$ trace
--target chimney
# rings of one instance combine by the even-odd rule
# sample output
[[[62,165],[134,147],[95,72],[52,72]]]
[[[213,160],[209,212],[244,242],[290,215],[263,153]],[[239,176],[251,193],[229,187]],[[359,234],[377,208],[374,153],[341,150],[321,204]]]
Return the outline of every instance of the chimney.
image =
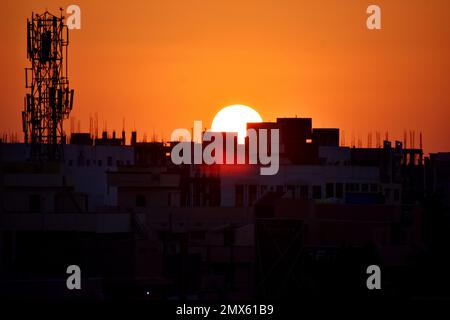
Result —
[[[126,145],[126,139],[125,132],[123,129],[122,134],[122,145]]]
[[[102,140],[107,140],[107,131],[103,131],[102,134]]]
[[[113,136],[112,137],[114,141],[116,138],[116,133],[117,132],[113,131]]]

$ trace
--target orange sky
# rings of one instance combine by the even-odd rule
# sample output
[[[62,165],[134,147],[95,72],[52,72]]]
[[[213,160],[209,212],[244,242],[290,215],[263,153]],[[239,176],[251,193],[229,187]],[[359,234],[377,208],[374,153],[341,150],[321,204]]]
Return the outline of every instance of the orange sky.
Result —
[[[81,120],[81,130],[89,130],[89,116],[98,113],[100,131],[106,121],[108,130],[121,130],[124,116],[127,131],[136,128],[141,138],[145,131],[149,137],[154,134],[168,138],[173,129],[181,127],[191,128],[194,120],[204,120],[204,127],[209,127],[214,115],[221,107],[231,104],[246,104],[256,109],[266,121],[289,116],[312,117],[314,127],[338,127],[345,130],[347,144],[352,134],[365,142],[369,131],[389,132],[389,138],[402,140],[405,128],[423,132],[426,152],[450,151],[450,26],[450,2],[446,0],[345,1],[341,0],[228,0],[52,1],[6,1],[1,4],[0,34],[2,70],[0,81],[0,132],[21,132],[21,117],[24,93],[24,67],[29,66],[26,57],[26,20],[32,11],[41,12],[47,9],[58,14],[58,8],[78,3],[82,11],[82,30],[72,30],[69,52],[71,87],[75,89],[74,117]],[[366,28],[366,7],[372,3],[380,5],[382,12],[382,31],[371,31]]]

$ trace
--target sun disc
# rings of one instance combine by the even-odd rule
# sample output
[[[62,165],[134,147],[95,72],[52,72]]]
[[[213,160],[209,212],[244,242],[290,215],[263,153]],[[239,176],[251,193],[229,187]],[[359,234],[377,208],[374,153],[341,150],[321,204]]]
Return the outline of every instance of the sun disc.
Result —
[[[247,123],[252,122],[262,122],[262,119],[258,112],[251,108],[247,106],[243,105],[231,105],[221,109],[215,116],[212,123],[211,128],[211,132],[236,132],[238,135],[238,143],[242,145],[245,141],[245,138],[247,134]]]

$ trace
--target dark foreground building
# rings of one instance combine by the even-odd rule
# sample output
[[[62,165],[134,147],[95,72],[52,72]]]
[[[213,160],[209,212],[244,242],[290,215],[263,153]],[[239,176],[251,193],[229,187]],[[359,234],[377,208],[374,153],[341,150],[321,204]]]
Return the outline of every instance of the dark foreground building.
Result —
[[[124,132],[120,137],[104,133],[100,139],[84,134],[73,134],[68,145],[64,145],[64,162],[42,163],[28,162],[29,148],[21,143],[0,143],[0,296],[4,298],[93,299],[246,299],[250,298],[283,299],[301,296],[366,295],[366,267],[379,264],[383,273],[382,294],[386,296],[421,297],[447,294],[443,290],[449,282],[445,272],[448,263],[449,191],[450,154],[438,152],[423,160],[422,149],[406,149],[398,142],[385,141],[381,148],[341,147],[338,128],[313,128],[311,119],[282,118],[272,123],[248,124],[254,129],[275,128],[280,129],[280,167],[277,175],[261,176],[256,165],[173,165],[170,160],[171,143],[153,142],[138,142],[136,133],[132,134],[131,143],[127,146]],[[82,271],[82,290],[66,290],[66,270],[69,265],[78,265]],[[428,282],[427,273],[442,282]]]

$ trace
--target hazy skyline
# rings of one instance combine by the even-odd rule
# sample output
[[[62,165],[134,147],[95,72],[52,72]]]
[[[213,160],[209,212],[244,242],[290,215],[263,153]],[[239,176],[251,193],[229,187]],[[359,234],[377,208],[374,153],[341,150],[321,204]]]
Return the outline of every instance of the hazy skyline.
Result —
[[[24,70],[29,64],[26,58],[26,20],[33,12],[51,11],[55,13],[71,4],[80,5],[82,15],[81,30],[71,30],[69,52],[69,79],[75,94],[73,117],[81,121],[81,131],[89,131],[89,117],[98,112],[100,131],[105,121],[109,131],[122,129],[122,119],[126,119],[126,131],[137,129],[141,138],[145,132],[149,138],[154,133],[167,139],[174,128],[189,128],[194,120],[201,120],[209,127],[215,114],[223,107],[233,104],[244,104],[256,109],[265,121],[273,121],[277,117],[312,117],[314,127],[336,127],[345,131],[347,145],[352,134],[365,142],[369,131],[389,132],[389,138],[403,140],[403,130],[416,130],[416,146],[418,146],[418,132],[423,131],[425,152],[449,151],[450,58],[450,3],[446,1],[313,1],[241,1],[48,1],[44,4],[33,1],[7,1],[3,2],[0,22],[2,50],[0,54],[3,66],[0,80],[2,111],[0,121],[0,132],[21,132],[21,114],[25,92]],[[369,4],[380,5],[382,13],[382,30],[371,31],[366,28],[366,9]],[[68,120],[65,125],[68,132],[71,126]]]

